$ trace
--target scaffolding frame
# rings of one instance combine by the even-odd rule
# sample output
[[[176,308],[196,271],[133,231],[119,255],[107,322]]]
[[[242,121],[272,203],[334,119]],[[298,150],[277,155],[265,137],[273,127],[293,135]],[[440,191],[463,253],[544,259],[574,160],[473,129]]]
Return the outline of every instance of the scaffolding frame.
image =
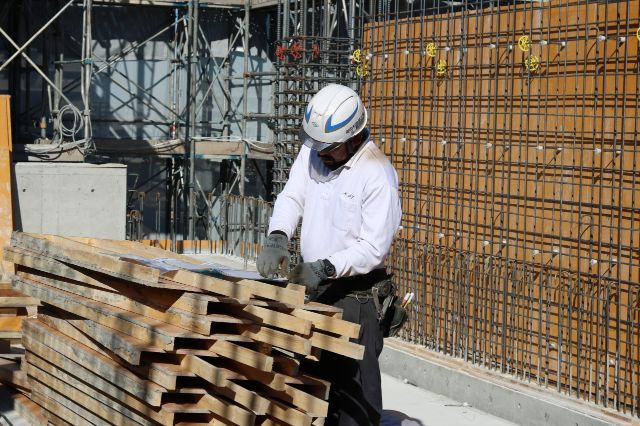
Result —
[[[196,0],[189,2],[146,0],[135,1],[105,0],[70,0],[60,4],[51,18],[21,45],[16,44],[4,29],[0,28],[0,33],[16,51],[0,65],[0,70],[7,68],[17,58],[21,57],[40,75],[50,94],[50,110],[53,134],[52,141],[47,139],[46,116],[40,119],[41,134],[34,144],[25,145],[28,154],[53,161],[64,153],[79,150],[84,157],[102,153],[114,153],[108,146],[108,142],[94,139],[91,132],[91,85],[97,75],[109,76],[110,82],[126,91],[129,86],[139,91],[121,101],[123,106],[135,99],[158,114],[162,121],[149,124],[168,125],[167,140],[151,142],[145,149],[169,156],[171,177],[171,193],[179,203],[169,202],[170,210],[168,216],[174,218],[171,226],[172,244],[180,233],[190,240],[195,238],[197,197],[203,198],[195,178],[196,142],[213,142],[228,141],[239,142],[243,146],[240,155],[234,150],[229,159],[239,159],[238,176],[226,190],[230,194],[236,185],[241,195],[245,194],[246,166],[250,154],[270,149],[247,136],[247,122],[265,119],[249,112],[248,103],[249,75],[254,83],[263,78],[272,78],[273,73],[250,72],[250,33],[251,0],[227,1]],[[175,20],[140,39],[131,42],[105,59],[92,50],[92,18],[95,7],[132,7],[153,6],[174,9]],[[171,106],[151,94],[151,88],[143,87],[116,67],[129,54],[168,33],[172,34],[172,64],[165,76],[170,82]],[[73,7],[81,7],[83,11],[81,54],[79,58],[64,58],[61,45],[61,31],[55,32],[54,75],[53,81],[25,52],[31,43],[59,22],[64,13]],[[214,10],[227,14],[229,25],[234,27],[226,53],[220,61],[215,61],[205,34],[199,22],[200,12]],[[210,97],[213,108],[218,109],[223,119],[219,136],[208,137],[197,128],[207,124],[196,120]],[[239,136],[230,133],[231,120],[238,115],[232,104],[230,89],[232,82],[239,77],[243,79]],[[243,52],[243,77],[231,76],[230,57],[240,46]],[[63,85],[65,65],[80,64],[82,71],[79,77]],[[186,105],[180,105],[179,81],[181,74],[186,74]],[[69,99],[68,93],[80,86],[82,105],[77,106]],[[77,127],[70,129],[63,124],[64,114],[73,114]],[[125,154],[138,153],[135,143],[131,148],[119,152]],[[256,7],[268,6],[269,2],[254,0]],[[219,86],[223,99],[215,95]],[[183,154],[172,154],[181,146]],[[144,93],[148,100],[139,98],[139,93]],[[82,139],[75,139],[82,128]],[[9,11],[9,5],[5,5],[3,12]],[[212,72],[212,78],[208,80],[208,72]],[[140,219],[141,215],[132,215]]]

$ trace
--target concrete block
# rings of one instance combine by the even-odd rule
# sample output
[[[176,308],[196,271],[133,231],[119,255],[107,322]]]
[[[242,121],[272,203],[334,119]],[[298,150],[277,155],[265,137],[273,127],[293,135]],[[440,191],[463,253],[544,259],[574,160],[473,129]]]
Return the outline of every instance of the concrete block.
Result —
[[[99,165],[79,163],[28,163],[16,163],[15,168],[16,181],[14,199],[14,208],[17,221],[17,228],[25,232],[57,234],[55,235],[89,237],[113,239],[125,239],[126,228],[127,166],[120,164],[111,164]]]

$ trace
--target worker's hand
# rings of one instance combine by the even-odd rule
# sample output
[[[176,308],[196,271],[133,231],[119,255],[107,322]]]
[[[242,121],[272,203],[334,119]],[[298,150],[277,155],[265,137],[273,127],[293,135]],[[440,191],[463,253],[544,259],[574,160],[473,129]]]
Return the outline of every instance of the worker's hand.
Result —
[[[287,236],[277,233],[271,233],[267,238],[262,250],[258,256],[257,261],[257,269],[260,274],[265,277],[272,277],[282,265],[283,271],[287,272],[289,261],[289,254],[287,246],[288,242]]]
[[[328,278],[327,274],[325,272],[325,267],[322,260],[316,260],[318,261],[301,263],[295,266],[293,270],[289,273],[288,278],[289,282],[305,285],[310,291],[315,291],[320,283]]]

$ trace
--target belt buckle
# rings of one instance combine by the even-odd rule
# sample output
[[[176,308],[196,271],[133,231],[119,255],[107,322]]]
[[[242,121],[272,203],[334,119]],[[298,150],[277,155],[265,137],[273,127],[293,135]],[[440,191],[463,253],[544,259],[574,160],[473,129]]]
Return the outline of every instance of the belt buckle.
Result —
[[[355,298],[360,304],[364,304],[368,302],[369,298],[369,295],[365,292],[359,291],[354,293],[355,297]]]

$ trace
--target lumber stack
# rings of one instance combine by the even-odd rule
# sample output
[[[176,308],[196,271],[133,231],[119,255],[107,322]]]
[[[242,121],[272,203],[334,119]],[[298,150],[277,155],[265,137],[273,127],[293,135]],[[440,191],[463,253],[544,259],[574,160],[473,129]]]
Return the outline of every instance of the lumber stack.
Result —
[[[38,303],[37,299],[19,293],[12,289],[10,282],[0,282],[0,382],[21,390],[26,388],[25,378],[20,369],[20,364],[24,354],[24,349],[22,345],[22,325],[24,320],[29,316],[35,315]]]
[[[301,425],[322,424],[328,408],[327,399],[330,384],[309,374],[308,369],[324,350],[361,360],[364,348],[350,341],[359,335],[359,325],[342,320],[340,309],[315,303],[304,303],[304,287],[296,285],[281,287],[256,281],[224,279],[189,270],[197,260],[133,242],[98,240],[27,234],[15,232],[3,257],[16,265],[16,274],[12,278],[12,289],[41,301],[37,317],[23,321],[23,342],[26,352],[23,368],[29,379],[31,399],[40,406],[52,424],[164,424],[290,424]],[[180,269],[162,268],[162,262],[186,266]]]

